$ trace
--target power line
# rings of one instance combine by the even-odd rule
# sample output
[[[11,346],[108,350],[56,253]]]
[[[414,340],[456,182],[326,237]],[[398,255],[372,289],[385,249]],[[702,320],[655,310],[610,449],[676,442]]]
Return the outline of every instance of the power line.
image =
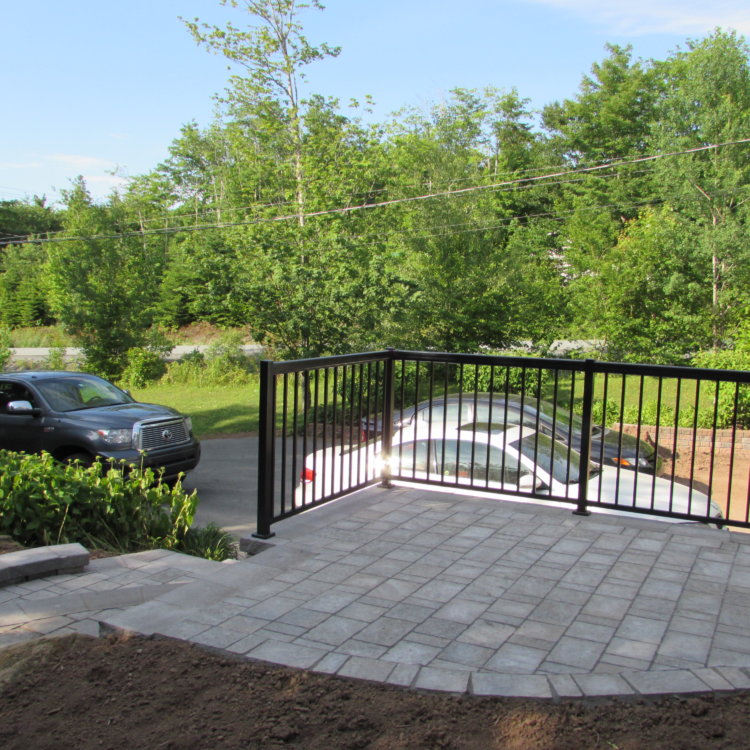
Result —
[[[249,226],[267,223],[273,223],[348,214],[358,211],[375,209],[410,203],[487,191],[507,189],[523,189],[539,184],[544,185],[551,184],[546,181],[571,175],[582,175],[674,157],[697,153],[737,145],[750,143],[750,137],[728,142],[707,145],[679,151],[655,154],[616,161],[610,161],[595,165],[480,185],[444,190],[408,197],[404,197],[375,202],[302,213],[292,213],[241,221],[222,222],[184,227],[167,227],[155,229],[142,229],[115,233],[91,235],[84,237],[79,236],[34,238],[27,241],[40,244],[85,240],[123,239],[130,237],[139,237],[165,235]],[[12,240],[0,240],[0,246],[12,244]]]

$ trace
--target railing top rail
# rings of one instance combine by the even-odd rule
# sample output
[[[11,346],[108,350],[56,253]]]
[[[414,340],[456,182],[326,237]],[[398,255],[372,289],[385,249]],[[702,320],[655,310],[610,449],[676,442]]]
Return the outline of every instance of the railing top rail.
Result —
[[[655,377],[750,383],[750,372],[741,370],[721,370],[684,366],[640,364],[616,362],[607,362],[591,359],[582,360],[578,359],[549,358],[487,354],[461,354],[442,352],[418,351],[388,349],[380,351],[272,362],[273,374],[293,373],[311,369],[319,369],[391,359],[399,361],[434,362],[479,365],[493,365],[562,370]]]
[[[447,362],[482,365],[497,364],[507,366],[583,371],[591,370],[598,373],[643,375],[648,376],[750,383],[750,372],[741,370],[720,370],[685,366],[640,364],[616,362],[607,362],[591,359],[577,359],[549,358],[488,354],[457,354],[441,352],[426,352],[402,350],[389,350],[388,354],[398,360],[434,362]]]
[[[744,383],[750,383],[750,371],[738,370],[722,370],[684,366],[637,364],[613,362],[606,362],[594,361],[594,371],[601,373],[641,375],[655,377],[690,379],[696,380],[725,381]]]
[[[269,361],[274,374],[282,374],[314,369],[319,369],[377,361],[382,361],[391,357],[392,353],[389,349],[384,351],[359,353],[347,355],[336,355],[295,360],[277,361]]]
[[[583,360],[575,360],[491,354],[457,354],[442,352],[433,352],[398,350],[393,350],[388,352],[395,360],[453,363],[462,364],[490,365],[495,364],[506,366],[548,368],[574,370],[583,369]]]

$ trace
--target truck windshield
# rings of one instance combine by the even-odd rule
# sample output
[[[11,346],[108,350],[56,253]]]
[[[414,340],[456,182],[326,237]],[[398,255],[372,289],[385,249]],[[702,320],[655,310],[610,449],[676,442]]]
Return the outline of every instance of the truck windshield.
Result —
[[[84,409],[115,405],[134,402],[130,396],[109,382],[96,378],[80,377],[82,378],[67,378],[43,380],[35,384],[54,411],[67,412]]]

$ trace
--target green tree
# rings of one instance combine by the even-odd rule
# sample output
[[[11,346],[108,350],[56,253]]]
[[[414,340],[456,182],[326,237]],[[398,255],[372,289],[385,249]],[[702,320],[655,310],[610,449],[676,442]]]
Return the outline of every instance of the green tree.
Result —
[[[305,200],[302,143],[302,103],[299,92],[299,82],[304,79],[304,68],[313,62],[338,55],[340,50],[324,43],[317,47],[310,45],[303,34],[298,18],[301,10],[311,7],[322,10],[324,6],[317,0],[302,4],[296,0],[244,0],[244,9],[257,25],[241,30],[229,22],[224,28],[195,21],[185,23],[196,41],[215,53],[224,56],[230,63],[243,69],[243,74],[231,76],[227,101],[235,113],[251,112],[264,115],[268,119],[279,115],[277,104],[281,104],[291,150],[295,184],[295,198],[300,224],[304,223]],[[237,7],[237,3],[232,0],[220,0],[221,4]]]
[[[62,226],[60,212],[46,205],[46,198],[36,196],[31,202],[15,200],[0,201],[0,250],[4,247],[25,242],[29,237],[59,230]]]
[[[52,317],[47,300],[44,266],[46,258],[46,251],[44,245],[28,243],[28,244],[8,246],[2,254],[0,262],[0,323],[12,328],[52,323]]]
[[[28,239],[42,236],[62,228],[61,212],[48,206],[44,198],[35,197],[31,202],[13,200],[0,202],[0,323],[13,327],[52,323],[47,301],[42,268],[45,257],[45,250],[41,245],[27,243]]]
[[[750,244],[747,238],[747,214],[750,197],[750,151],[745,143],[704,150],[659,162],[657,172],[662,191],[670,197],[670,202],[703,229],[698,241],[711,259],[711,272],[708,283],[711,291],[711,301],[708,313],[712,320],[714,345],[718,347],[732,325],[737,323],[750,295]],[[735,32],[716,31],[704,40],[690,42],[687,50],[673,56],[666,67],[668,89],[660,105],[658,125],[654,128],[656,140],[662,151],[686,151],[746,139],[750,131],[750,48]]]
[[[94,205],[82,178],[78,179],[64,195],[66,205],[64,228],[67,240],[54,243],[49,248],[45,271],[49,286],[51,306],[67,332],[73,336],[84,350],[89,368],[105,376],[116,378],[127,363],[127,350],[143,344],[152,315],[163,259],[162,252],[154,253],[148,243],[144,243],[121,201],[115,197],[106,205]]]
[[[668,207],[644,213],[639,220],[631,222],[603,264],[597,285],[598,292],[606,304],[600,310],[600,333],[605,337],[612,358],[673,364],[684,364],[687,357],[707,346],[711,339],[710,302],[710,287],[706,282],[711,272],[710,258],[703,250],[699,241],[701,228]]]
[[[545,107],[542,114],[544,127],[550,132],[558,152],[575,165],[592,164],[621,159],[631,155],[643,153],[648,150],[651,128],[657,117],[656,109],[659,99],[661,82],[659,66],[632,59],[632,48],[607,44],[608,57],[592,66],[591,75],[583,78],[578,95],[573,99],[556,102]]]

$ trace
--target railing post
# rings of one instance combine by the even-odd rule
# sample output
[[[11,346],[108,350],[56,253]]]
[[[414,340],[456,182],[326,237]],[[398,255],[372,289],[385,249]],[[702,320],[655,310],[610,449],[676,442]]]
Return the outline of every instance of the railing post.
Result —
[[[262,539],[267,539],[275,535],[270,529],[273,518],[274,494],[274,471],[276,378],[272,368],[273,362],[264,359],[260,364],[260,392],[258,480],[256,532],[251,536]]]
[[[584,382],[581,445],[579,479],[579,493],[577,509],[572,513],[579,515],[591,515],[587,508],[589,473],[589,466],[591,451],[591,441],[592,419],[594,388],[594,369],[595,361],[587,358],[584,362]]]
[[[384,393],[383,416],[382,443],[381,454],[383,462],[380,487],[392,488],[391,476],[392,472],[390,462],[393,434],[394,394],[394,367],[393,348],[388,348],[389,355],[384,364]]]

